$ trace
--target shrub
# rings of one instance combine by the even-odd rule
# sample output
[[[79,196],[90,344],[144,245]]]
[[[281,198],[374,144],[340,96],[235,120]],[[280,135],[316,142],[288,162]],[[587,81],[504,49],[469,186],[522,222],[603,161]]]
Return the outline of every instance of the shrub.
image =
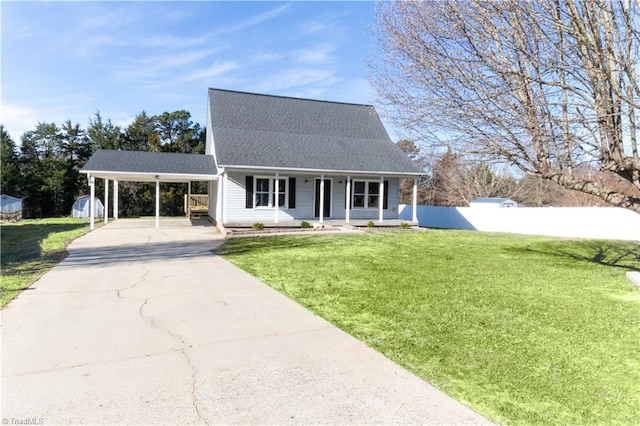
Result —
[[[253,230],[259,231],[263,230],[265,225],[263,223],[257,222],[258,223],[254,223],[252,227]]]
[[[300,225],[302,229],[303,228],[309,228],[311,227],[310,223],[306,221],[302,221]]]
[[[405,222],[401,222],[400,224],[400,228],[405,229],[411,228],[409,224]]]
[[[373,228],[375,227],[375,223],[373,221],[369,221],[367,224],[368,229],[369,228]]]

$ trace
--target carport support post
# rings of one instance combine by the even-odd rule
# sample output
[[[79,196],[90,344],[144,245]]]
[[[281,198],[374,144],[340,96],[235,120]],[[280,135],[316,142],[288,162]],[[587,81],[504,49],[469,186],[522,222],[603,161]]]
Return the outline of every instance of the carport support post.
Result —
[[[319,222],[323,224],[324,203],[324,175],[321,175],[320,180],[320,193],[319,218]]]
[[[159,230],[159,214],[160,208],[159,210],[160,204],[160,184],[159,179],[160,178],[156,177],[156,193],[155,218],[155,228]]]
[[[95,178],[89,174],[90,197],[89,215],[90,217],[90,228],[92,231],[95,227],[94,210],[95,212]]]
[[[279,206],[279,173],[275,173],[274,192],[275,219],[274,217],[275,224],[279,222],[278,214]]]
[[[104,197],[105,201],[104,208],[104,223],[107,224],[108,222],[108,218],[109,198],[109,180],[105,178],[104,190],[105,192]]]
[[[413,195],[412,199],[413,207],[412,221],[417,223],[417,178],[414,178],[413,185]]]
[[[350,219],[351,191],[351,177],[347,175],[346,182],[346,210],[345,215],[346,223],[349,223]]]
[[[114,179],[113,184],[113,214],[114,220],[118,220],[118,181]]]
[[[380,186],[379,193],[379,197],[378,201],[379,205],[379,223],[382,223],[383,221],[384,195],[385,190],[384,183],[384,178],[382,175],[380,178],[379,188]]]
[[[189,181],[188,184],[188,189],[187,208],[187,212],[185,212],[189,220],[191,217],[191,181]]]

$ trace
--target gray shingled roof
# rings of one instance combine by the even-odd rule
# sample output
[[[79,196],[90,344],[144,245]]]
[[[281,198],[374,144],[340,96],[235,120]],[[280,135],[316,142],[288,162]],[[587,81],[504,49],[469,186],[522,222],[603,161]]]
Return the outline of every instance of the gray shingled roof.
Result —
[[[219,167],[245,167],[367,172],[376,172],[406,174],[423,174],[414,162],[391,141],[373,106],[322,101],[247,93],[215,89],[209,89],[210,124],[208,129],[213,135],[217,163]]]
[[[139,173],[179,175],[216,175],[217,169],[213,157],[209,155],[153,152],[133,151],[98,150],[90,158],[81,171],[86,172],[102,172]]]

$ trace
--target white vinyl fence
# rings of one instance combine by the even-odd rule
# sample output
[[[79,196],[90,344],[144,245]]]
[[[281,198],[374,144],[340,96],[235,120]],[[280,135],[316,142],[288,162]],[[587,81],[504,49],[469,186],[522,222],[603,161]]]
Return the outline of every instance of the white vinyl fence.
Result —
[[[511,208],[481,209],[469,207],[452,207],[418,206],[417,214],[419,225],[424,227],[474,230],[492,232],[500,232],[549,236],[606,239],[631,240],[640,241],[640,215],[627,209],[611,207],[563,207],[529,208],[525,207]],[[412,205],[400,205],[399,218],[410,221],[412,217]]]

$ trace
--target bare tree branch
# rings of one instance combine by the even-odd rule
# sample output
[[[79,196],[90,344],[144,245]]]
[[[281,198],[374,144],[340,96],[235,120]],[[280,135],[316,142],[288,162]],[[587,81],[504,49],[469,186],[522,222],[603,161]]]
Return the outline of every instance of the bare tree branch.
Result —
[[[637,138],[640,85],[636,78],[640,64],[640,5],[631,0],[572,0],[534,1],[435,0],[434,1],[378,3],[376,31],[380,54],[371,62],[372,80],[387,115],[419,141],[432,147],[447,146],[463,153],[486,159],[500,160],[523,171],[640,213],[640,161]],[[611,173],[630,183],[629,188],[574,171],[583,164],[597,168],[602,173]]]

